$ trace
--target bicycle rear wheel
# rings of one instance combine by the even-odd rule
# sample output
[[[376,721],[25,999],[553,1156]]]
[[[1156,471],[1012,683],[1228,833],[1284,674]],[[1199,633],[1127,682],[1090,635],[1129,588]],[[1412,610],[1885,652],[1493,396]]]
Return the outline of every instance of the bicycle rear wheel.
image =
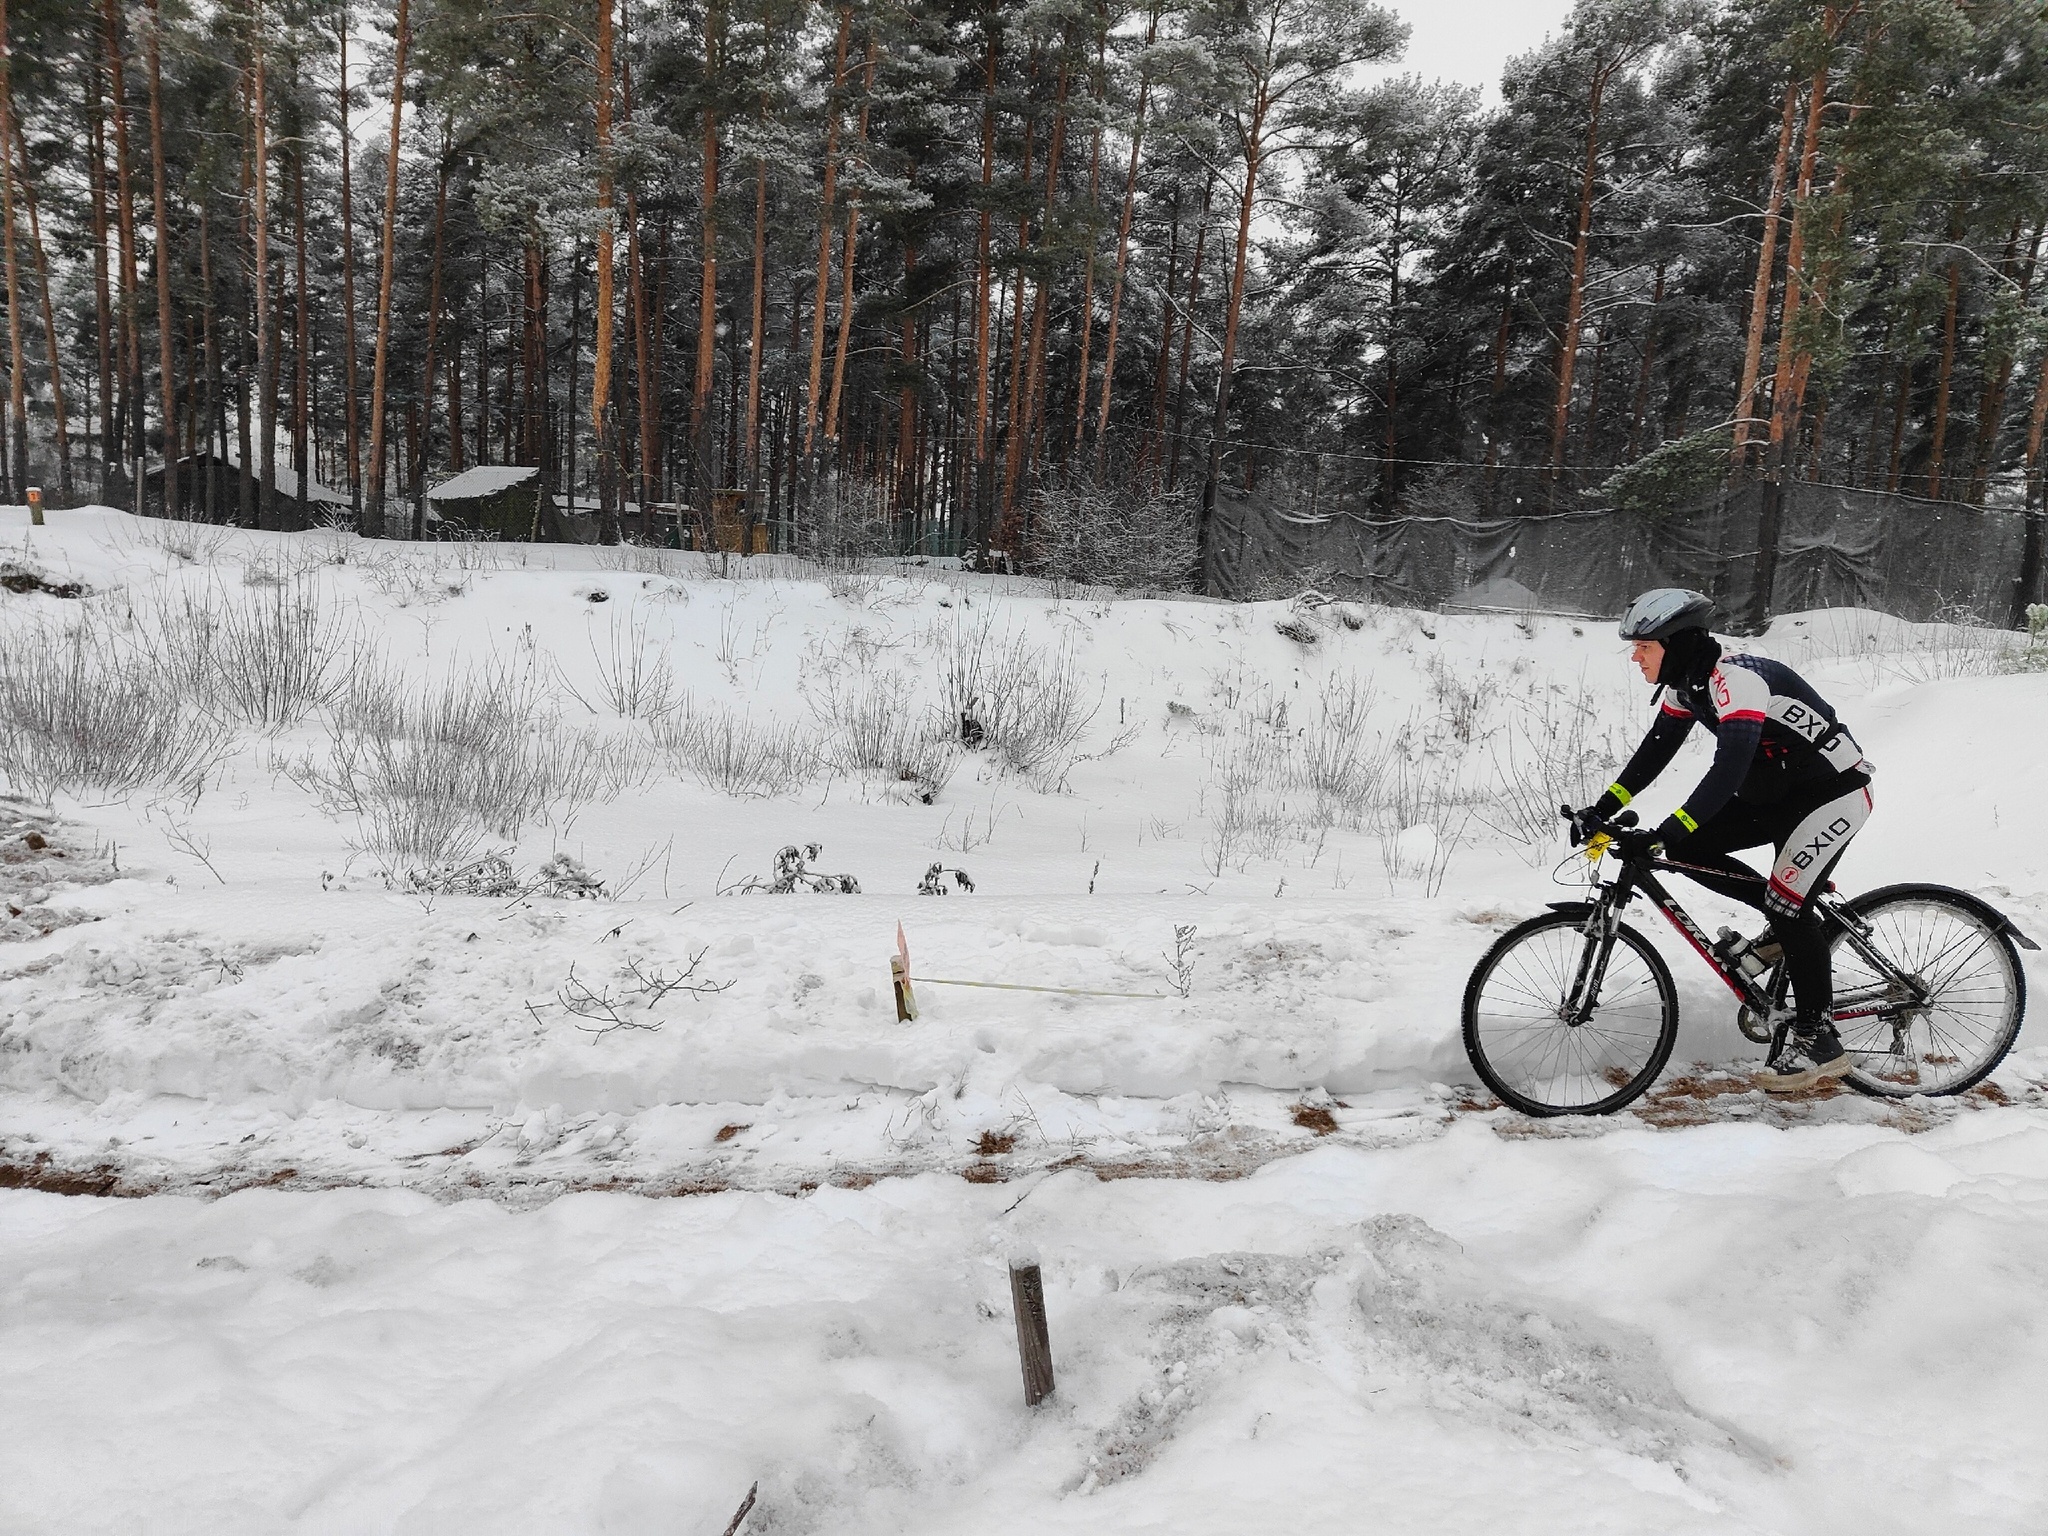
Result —
[[[1572,996],[1594,943],[1583,934],[1584,914],[1555,912],[1524,922],[1499,938],[1474,969],[1463,1000],[1463,1038],[1477,1074],[1503,1102],[1529,1115],[1602,1114],[1621,1108],[1645,1091],[1663,1070],[1675,1041],[1678,1015],[1676,991],[1667,966],[1651,945],[1633,928],[1620,926],[1594,1006],[1583,1023],[1572,1023]]]
[[[1894,1097],[1960,1094],[1978,1083],[2003,1059],[2017,1037],[2025,1012],[2025,979],[2018,953],[1999,921],[1976,903],[1936,885],[1884,887],[1848,904],[1871,930],[1866,942],[1887,964],[1879,967],[1846,932],[1838,931],[1833,940],[1836,1028],[1844,1046],[1856,1063],[1846,1081],[1865,1094]]]

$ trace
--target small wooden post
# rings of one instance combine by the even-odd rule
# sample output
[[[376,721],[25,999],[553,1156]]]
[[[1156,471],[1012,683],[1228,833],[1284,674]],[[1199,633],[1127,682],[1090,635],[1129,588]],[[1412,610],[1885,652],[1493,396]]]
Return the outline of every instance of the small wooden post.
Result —
[[[1041,1273],[1038,1263],[1034,1257],[1019,1255],[1010,1260],[1010,1276],[1014,1310],[1027,1406],[1035,1406],[1054,1391],[1055,1383]]]
[[[917,1008],[911,981],[911,967],[906,935],[900,921],[897,930],[897,953],[890,958],[890,965],[897,1020],[901,1022],[914,1021],[917,1017]]]
[[[45,526],[42,503],[42,492],[40,488],[32,486],[27,488],[26,495],[32,526]]]

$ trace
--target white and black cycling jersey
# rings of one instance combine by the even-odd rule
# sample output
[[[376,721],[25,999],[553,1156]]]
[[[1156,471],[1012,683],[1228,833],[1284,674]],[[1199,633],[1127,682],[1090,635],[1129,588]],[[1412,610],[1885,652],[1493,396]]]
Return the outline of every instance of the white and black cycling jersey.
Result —
[[[1725,654],[1702,679],[1659,689],[1659,717],[1608,793],[1617,804],[1625,805],[1668,765],[1695,724],[1717,736],[1716,755],[1706,775],[1671,818],[1674,830],[1692,831],[1736,797],[1758,805],[1773,805],[1796,793],[1841,792],[1852,774],[1867,782],[1873,770],[1850,732],[1816,690],[1785,663],[1754,655]]]

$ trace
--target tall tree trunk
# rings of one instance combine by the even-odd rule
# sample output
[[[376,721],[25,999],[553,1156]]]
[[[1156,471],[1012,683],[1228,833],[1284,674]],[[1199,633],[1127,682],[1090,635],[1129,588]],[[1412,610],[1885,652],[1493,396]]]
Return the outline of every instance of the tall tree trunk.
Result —
[[[849,198],[841,251],[841,288],[832,377],[825,415],[825,433],[828,443],[838,443],[839,421],[853,317],[860,199],[858,187]],[[865,161],[872,90],[877,60],[877,45],[872,35],[867,41],[862,84],[862,102],[857,118],[855,159]]]
[[[386,532],[386,395],[390,345],[390,313],[395,267],[396,218],[398,201],[402,114],[407,53],[410,41],[409,0],[398,0],[394,31],[395,43],[392,104],[381,237],[379,285],[372,387],[370,463],[370,493],[361,531],[367,536],[382,537]]]
[[[431,416],[438,368],[448,187],[453,160],[453,112],[444,117],[444,129],[438,171],[425,352],[421,389],[420,439],[416,479],[412,487],[412,538],[419,542],[426,537],[424,461],[431,455],[432,429]],[[449,430],[451,444],[460,442],[461,422],[453,418]]]
[[[1130,237],[1150,86],[1149,62],[1141,72],[1140,89],[1135,111],[1129,164],[1119,224],[1117,253],[1104,355],[1103,371],[1097,415],[1098,473],[1102,470],[1111,405],[1122,305],[1127,272]],[[1149,50],[1155,42],[1162,0],[1155,0],[1149,11],[1145,47]]]
[[[1961,262],[1952,251],[1948,266],[1947,294],[1943,326],[1943,349],[1937,378],[1935,414],[1926,482],[1926,494],[1931,499],[1939,499],[1941,494],[1956,348],[1957,320],[1961,282]],[[1960,238],[1962,218],[1960,205],[1954,220],[1950,241]]]
[[[172,310],[170,264],[172,248],[169,237],[165,155],[162,127],[162,96],[160,66],[161,15],[158,0],[149,0],[147,59],[152,168],[152,185],[159,342],[163,475],[162,512],[166,518],[177,518],[181,511],[177,468],[178,440],[174,338],[175,317]]]
[[[343,301],[344,418],[348,484],[352,513],[360,524],[363,509],[359,425],[358,344],[358,316],[355,291],[356,252],[354,247],[352,180],[353,147],[347,49],[350,23],[349,5],[343,0],[337,26],[339,57],[338,110],[340,131],[342,243],[341,254]]]
[[[253,338],[247,305],[238,305],[236,376],[237,435],[237,523],[244,528],[256,528],[258,521],[255,494],[254,454],[251,439],[250,382],[254,356]],[[248,250],[252,241],[250,212],[254,179],[250,164],[249,139],[245,133],[241,146],[238,209],[238,250]],[[238,85],[239,105],[246,117],[250,84],[245,73]]]
[[[71,501],[74,491],[67,405],[60,355],[60,337],[55,320],[48,258],[40,224],[39,208],[25,142],[18,119],[14,123],[14,149],[19,158],[20,186],[30,226],[31,244],[37,279],[53,402],[55,435],[59,461],[59,496],[65,505]],[[0,17],[4,17],[4,0],[0,0]]]
[[[1996,466],[1997,446],[2009,387],[2016,360],[2010,343],[1997,346],[1989,367],[1980,404],[1978,427],[1973,448],[1967,501],[1981,506],[1989,478]],[[2048,225],[2037,224],[2019,274],[2017,302],[2023,308],[2029,300],[2041,243]]]
[[[1200,294],[1203,265],[1215,177],[1212,172],[1205,182],[1186,299],[1180,318],[1182,335],[1175,389],[1167,486],[1170,492],[1177,483],[1179,458],[1185,438],[1185,411],[1195,329],[1195,318]]]
[[[275,336],[269,298],[267,80],[266,42],[263,31],[263,0],[253,0],[251,42],[253,70],[252,132],[254,269],[257,385],[259,397],[258,527],[276,529],[275,475],[276,419],[276,377]]]
[[[105,48],[104,36],[95,28],[94,52],[88,67],[88,177],[97,339],[100,493],[107,495],[107,478],[120,449],[113,409],[113,348],[114,320],[109,245],[110,238],[104,112],[101,66]]]
[[[975,403],[973,433],[973,456],[978,472],[985,471],[989,417],[992,355],[990,320],[990,293],[992,282],[992,232],[996,118],[995,97],[998,56],[998,35],[993,11],[985,21],[986,43],[984,63],[980,201],[977,223],[975,335]]]
[[[605,544],[617,544],[620,538],[614,478],[615,450],[610,413],[614,304],[614,187],[611,160],[613,68],[613,0],[597,0],[595,117],[598,164],[598,218],[595,233],[596,257],[596,298],[591,420],[598,454],[599,538]]]
[[[1012,436],[1004,477],[1005,546],[1021,554],[1023,526],[1008,526],[1016,521],[1016,493],[1021,475],[1033,458],[1034,438],[1043,419],[1043,393],[1046,373],[1045,340],[1050,284],[1048,272],[1035,284],[1030,339],[1026,355],[1022,430]],[[1041,247],[1054,228],[1058,180],[1066,125],[1065,109],[1070,71],[1067,49],[1063,44],[1053,106],[1053,119],[1047,158],[1045,199],[1038,235]]]
[[[756,157],[756,191],[747,392],[745,414],[745,446],[743,464],[747,478],[747,522],[750,527],[763,516],[759,501],[761,473],[760,446],[760,415],[762,363],[765,346],[765,305],[767,210],[766,160]],[[761,111],[765,122],[768,107],[764,98]],[[743,553],[752,552],[750,543]]]
[[[5,0],[0,0],[0,225],[4,225],[4,258],[10,346],[9,414],[12,431],[13,500],[26,503],[29,480],[25,393],[25,373],[20,314],[21,310],[16,246],[15,175],[11,146],[14,134],[8,18]]]
[[[711,403],[715,377],[717,306],[717,199],[719,180],[719,141],[717,113],[707,104],[702,110],[702,243],[698,319],[698,343],[691,418],[693,447],[703,501],[700,515],[712,516],[718,475],[712,452],[714,421]],[[714,0],[707,14],[704,37],[706,79],[715,78],[720,70],[723,14],[719,0]]]
[[[1207,466],[1197,522],[1197,578],[1199,591],[1210,592],[1209,572],[1214,514],[1220,482],[1223,442],[1228,432],[1228,415],[1236,347],[1247,269],[1250,233],[1263,151],[1263,132],[1269,104],[1262,90],[1255,104],[1250,129],[1245,141],[1244,172],[1233,270],[1227,302],[1216,401],[1207,455]]]
[[[1788,78],[1779,137],[1762,231],[1756,277],[1753,285],[1745,345],[1742,376],[1735,410],[1734,445],[1737,465],[1741,465],[1749,439],[1775,267],[1776,245],[1792,140],[1797,114],[1798,80]]]
[[[2048,426],[2048,353],[2044,353],[2030,412],[2025,459],[2026,498],[2021,561],[2015,584],[2007,622],[2015,629],[2026,627],[2028,608],[2039,589],[2043,562],[2044,522],[2048,522],[2048,511],[2044,511],[2042,454],[2044,426]]]
[[[1572,392],[1583,315],[1585,283],[1599,162],[1599,130],[1604,91],[1611,65],[1596,59],[1588,106],[1588,121],[1566,312],[1561,332],[1556,374],[1557,388],[1553,414],[1549,466],[1553,479],[1563,470]]]
[[[660,404],[652,357],[652,324],[646,297],[645,263],[636,190],[628,187],[626,203],[629,295],[634,327],[635,395],[640,447],[639,466],[640,538],[651,543],[655,526],[655,504],[659,495],[660,448],[659,444]],[[630,120],[633,107],[630,41],[627,37],[622,72],[624,113]]]
[[[1107,87],[1106,50],[1107,16],[1098,4],[1098,41],[1095,87],[1095,118],[1091,142],[1088,203],[1089,246],[1085,262],[1082,302],[1078,316],[1081,339],[1077,376],[1074,448],[1078,454],[1084,444],[1090,392],[1090,356],[1093,327],[1093,299],[1098,235],[1095,226],[1099,203],[1100,166]]]
[[[1782,471],[1798,435],[1798,407],[1794,379],[1804,345],[1799,333],[1804,304],[1805,256],[1809,210],[1818,156],[1821,121],[1828,94],[1829,64],[1824,60],[1817,68],[1808,86],[1808,106],[1803,132],[1793,215],[1786,249],[1786,271],[1781,298],[1778,343],[1773,382],[1770,433],[1773,473]]]
[[[205,519],[210,522],[221,521],[213,439],[216,416],[220,418],[222,451],[225,447],[224,402],[222,398],[222,374],[216,326],[208,209],[206,200],[202,198],[199,205],[202,332],[207,382],[207,448],[203,461],[203,501]]]
[[[829,287],[831,237],[837,222],[834,213],[838,159],[838,142],[848,49],[853,11],[851,5],[841,5],[835,46],[833,84],[827,107],[827,133],[820,204],[818,250],[803,447],[807,458],[812,452],[820,405],[827,302]],[[986,230],[987,213],[984,207],[982,222]]]
[[[124,461],[133,465],[129,487],[132,510],[141,511],[143,453],[137,262],[133,196],[128,145],[124,61],[118,21],[117,0],[102,0],[104,43],[109,64],[114,129],[118,224],[122,247],[119,272],[124,440],[121,451]]]
[[[311,398],[310,361],[312,346],[308,284],[308,260],[303,145],[293,144],[293,172],[295,264],[295,328],[293,402],[293,465],[296,481],[294,527],[302,531],[310,526],[311,512],[310,483],[314,466],[309,462],[309,431]]]
[[[1642,431],[1646,422],[1650,387],[1656,350],[1657,324],[1666,284],[1667,268],[1665,263],[1660,262],[1656,265],[1650,309],[1644,323],[1642,350],[1635,390],[1630,409],[1630,426],[1627,447],[1627,458],[1632,462],[1638,455]]]

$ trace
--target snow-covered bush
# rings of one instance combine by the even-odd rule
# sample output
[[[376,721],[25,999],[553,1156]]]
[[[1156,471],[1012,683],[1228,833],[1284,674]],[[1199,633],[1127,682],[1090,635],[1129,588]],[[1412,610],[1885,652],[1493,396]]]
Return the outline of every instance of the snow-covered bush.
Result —
[[[1005,766],[1048,792],[1062,787],[1100,704],[1100,693],[1091,699],[1070,640],[1063,637],[1051,651],[1027,643],[1008,630],[997,637],[991,619],[957,629],[946,648],[947,668],[941,680],[943,705],[949,721],[959,721],[962,735],[996,755]]]
[[[360,846],[391,878],[402,879],[412,871],[462,866],[486,838],[516,839],[525,826],[564,819],[584,805],[614,796],[644,779],[649,765],[632,743],[567,731],[534,683],[535,667],[498,664],[441,680],[411,684],[380,668],[365,669],[331,712],[326,753],[290,765],[291,774],[331,814],[353,814],[359,821]]]
[[[714,704],[698,703],[685,695],[673,710],[654,721],[654,738],[673,771],[693,776],[710,789],[744,798],[765,798],[788,793],[815,778],[825,765],[819,745],[796,726],[774,720],[757,722],[751,716]]]
[[[1058,581],[1125,589],[1180,591],[1191,588],[1196,565],[1196,510],[1192,496],[1186,491],[1151,494],[1083,480],[1060,478],[1039,489],[1032,497],[1032,528],[1027,570]]]
[[[2003,670],[2015,672],[2048,672],[2048,604],[2036,603],[2026,609],[2027,635],[2024,643],[2009,650],[2003,660]]]
[[[0,652],[0,765],[13,789],[46,801],[56,791],[76,793],[89,787],[116,795],[152,789],[195,798],[233,746],[232,727],[177,690],[160,670],[131,664],[102,624],[82,623],[66,630],[48,624],[15,631]]]

